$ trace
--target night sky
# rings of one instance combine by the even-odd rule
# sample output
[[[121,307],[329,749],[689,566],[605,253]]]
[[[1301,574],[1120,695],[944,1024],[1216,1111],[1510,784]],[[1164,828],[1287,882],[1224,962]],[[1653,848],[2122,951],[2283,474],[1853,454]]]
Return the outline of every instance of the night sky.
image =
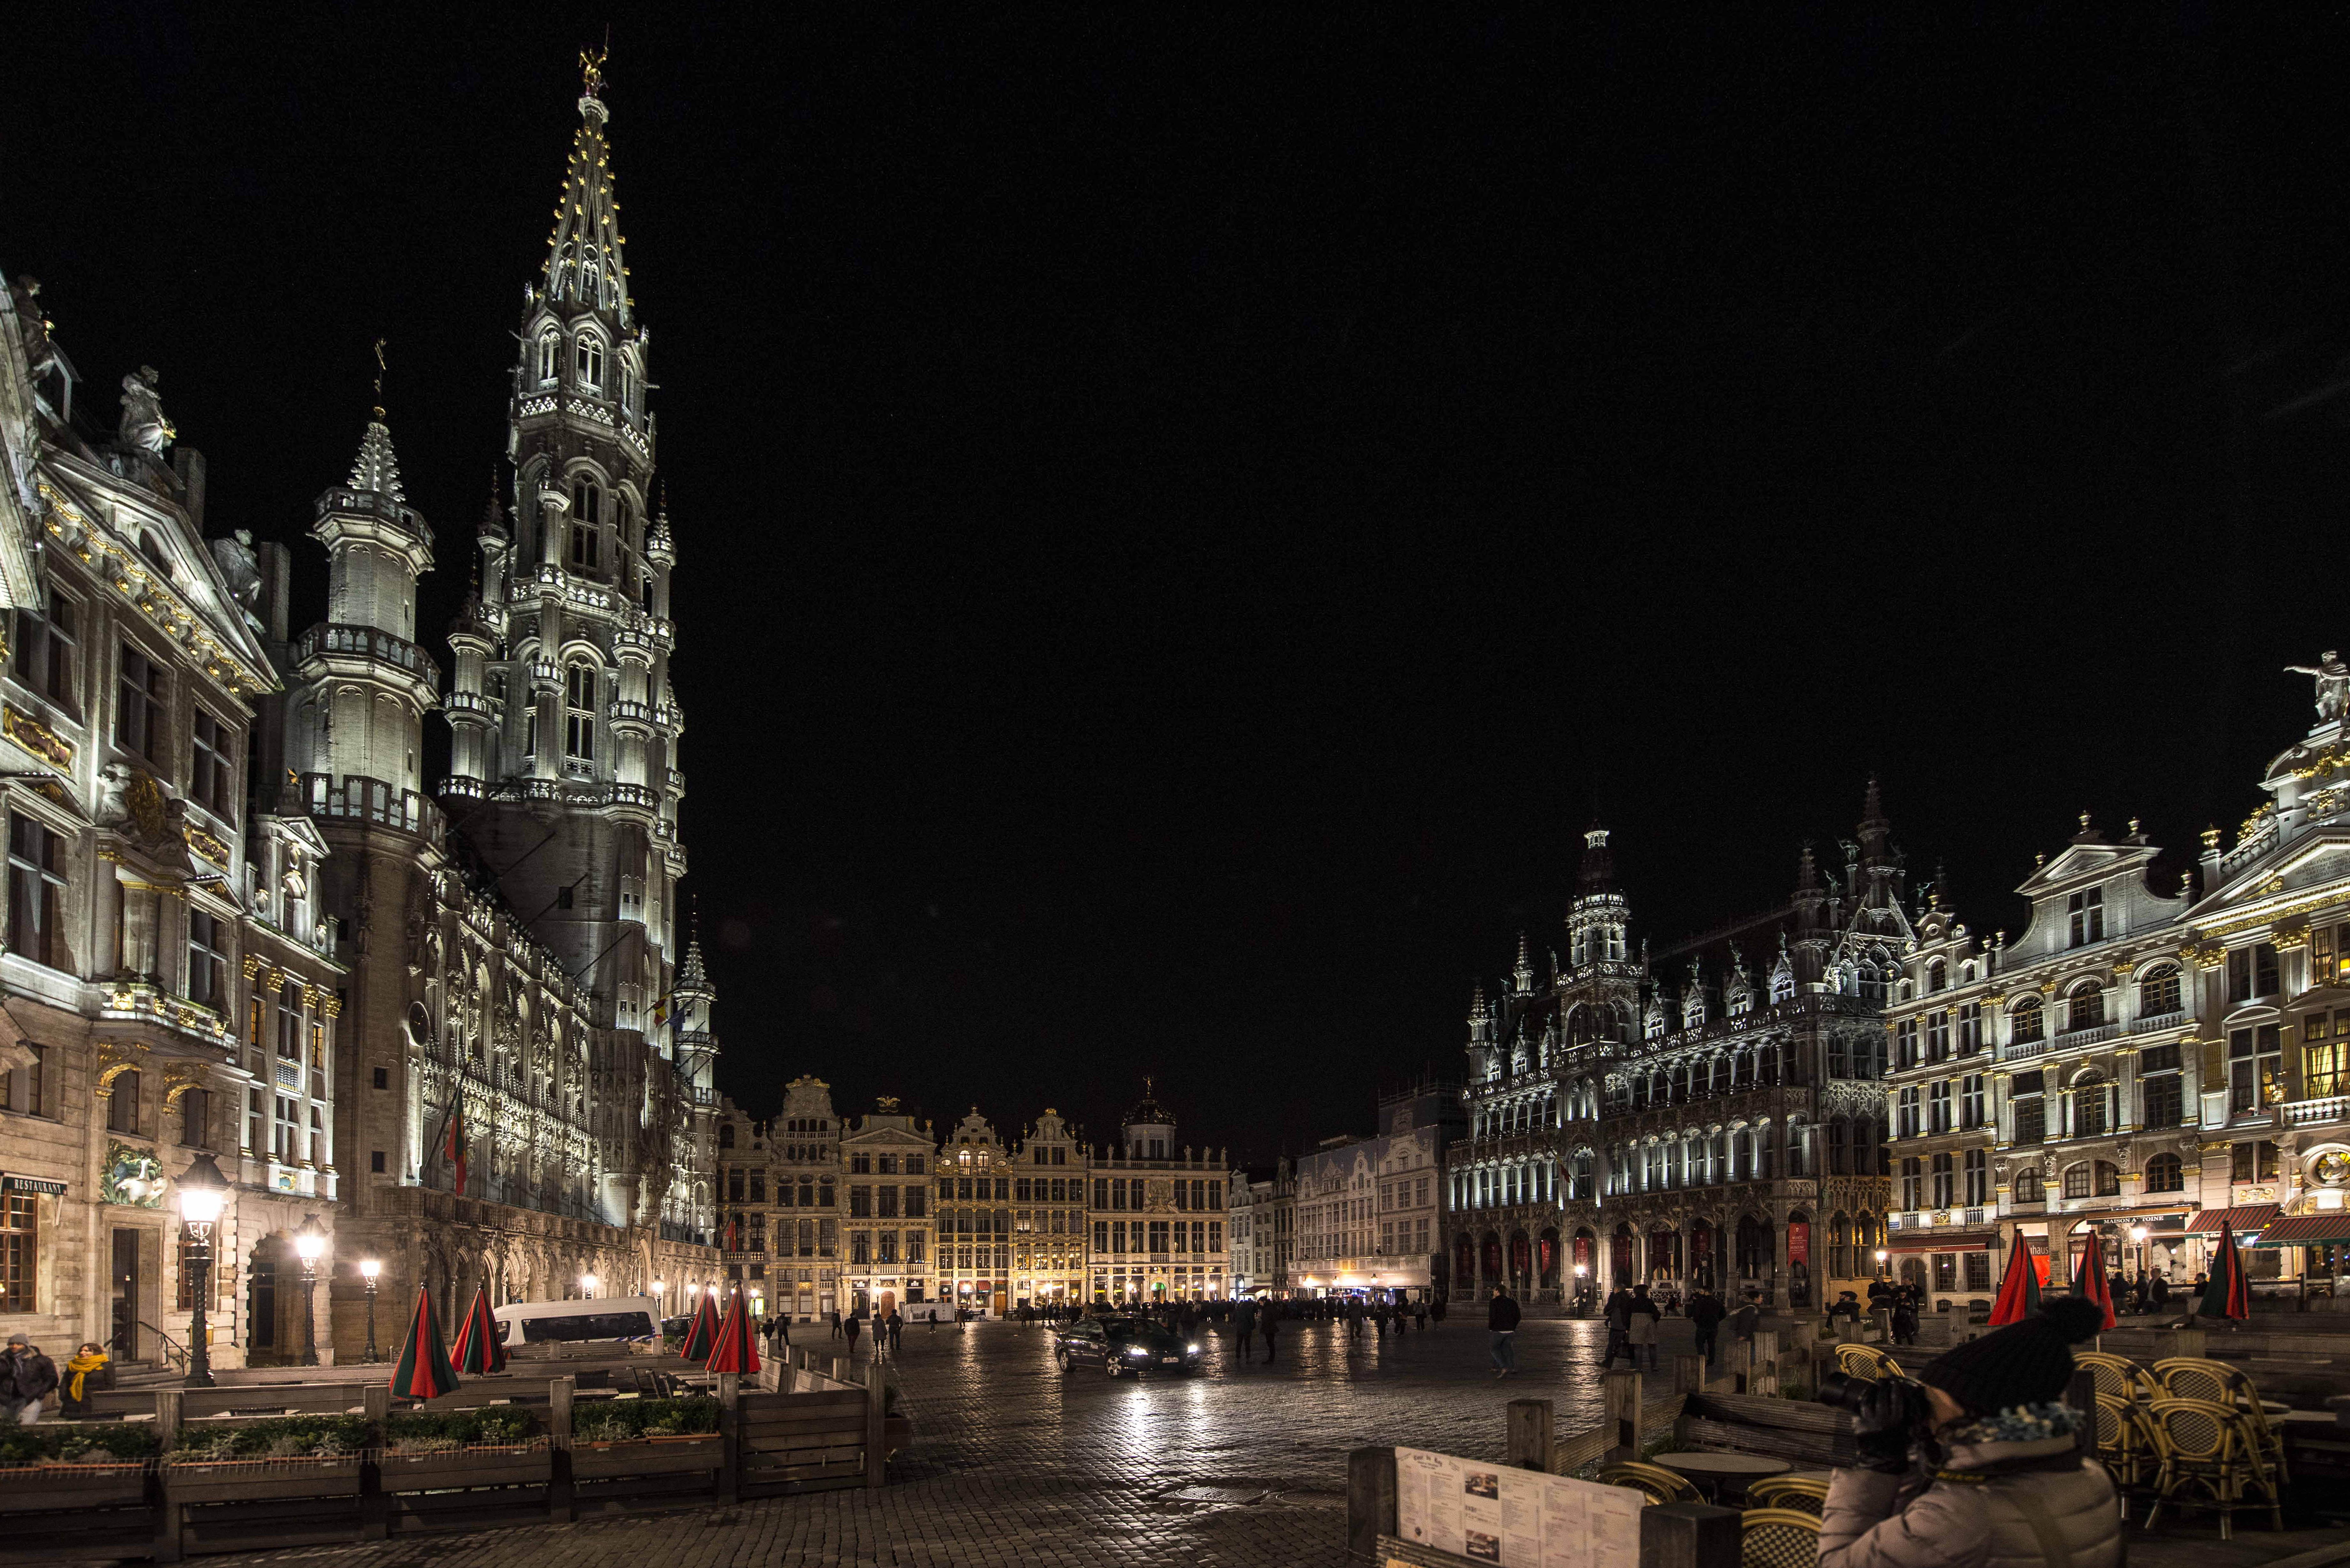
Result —
[[[2146,6],[2130,21],[1998,23],[1970,8],[1886,25],[1845,8],[1769,7],[1704,26],[1668,7],[1417,7],[885,11],[695,23],[671,6],[611,10],[607,99],[633,292],[652,335],[662,470],[677,539],[686,838],[720,1004],[721,1086],[762,1115],[797,1073],[825,1076],[847,1112],[892,1092],[946,1126],[974,1102],[1010,1133],[1050,1104],[1103,1139],[1153,1072],[1180,1135],[1260,1158],[1367,1124],[1375,1093],[1423,1072],[1457,1076],[1471,979],[1506,968],[1520,928],[1555,947],[1586,826],[1607,822],[1640,935],[1659,944],[1785,898],[1802,842],[1848,836],[1874,770],[1915,880],[1944,864],[1962,919],[2019,929],[2013,887],[2090,812],[2116,834],[2133,815],[2165,846],[2164,892],[2206,824],[2241,821],[2263,763],[2311,722],[2302,662],[2350,639],[2341,585],[2350,351],[2350,140],[2340,113],[2346,23],[2303,10]],[[576,53],[608,19],[582,8],[183,7],[135,3],[53,8],[12,21],[16,114],[0,182],[0,267],[33,275],[108,429],[124,370],[157,365],[166,410],[210,462],[210,529],[296,540],[357,447],[378,335],[390,339],[387,407],[411,495],[439,530],[421,622],[436,650],[504,442],[508,365],[576,121]],[[321,613],[324,556],[302,543],[296,625]]]

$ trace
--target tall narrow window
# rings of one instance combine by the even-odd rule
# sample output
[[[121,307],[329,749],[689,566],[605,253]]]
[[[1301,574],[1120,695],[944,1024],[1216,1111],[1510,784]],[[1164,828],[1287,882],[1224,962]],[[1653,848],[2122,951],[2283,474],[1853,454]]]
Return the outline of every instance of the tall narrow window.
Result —
[[[219,817],[233,820],[235,781],[232,732],[202,708],[196,711],[190,796]]]
[[[571,529],[570,565],[574,570],[588,573],[600,571],[600,529],[589,524],[575,522]]]
[[[1957,1010],[1956,1052],[1960,1056],[1973,1055],[1980,1051],[1982,1040],[1981,1021],[1981,1005],[1978,1002],[1967,1002]]]
[[[199,1148],[212,1147],[212,1096],[210,1091],[200,1087],[191,1087],[181,1094],[178,1104],[181,1124],[180,1142],[184,1147]]]
[[[2141,981],[2138,1011],[2141,1020],[2162,1016],[2181,1011],[2180,971],[2165,967]]]
[[[37,822],[21,815],[11,818],[8,855],[9,898],[8,946],[18,954],[49,968],[61,968],[66,957],[61,929],[66,883],[59,867],[60,837]]]
[[[141,1074],[136,1069],[122,1071],[113,1079],[109,1092],[107,1125],[109,1131],[136,1135],[140,1131]]]
[[[2231,1031],[2229,1036],[2230,1114],[2252,1112],[2282,1098],[2277,1081],[2281,1051],[2281,1028],[2276,1024]]]
[[[2101,1026],[2105,1021],[2104,991],[2095,981],[2082,981],[2068,993],[2066,1002],[2067,1013],[2065,1028],[2069,1031],[2078,1031]]]
[[[127,644],[121,649],[114,735],[116,744],[151,762],[161,762],[166,727],[167,677],[163,669]]]
[[[74,691],[78,606],[53,587],[44,588],[41,606],[16,611],[16,642],[13,658],[15,674],[28,687],[71,713],[77,711]]]
[[[1966,1150],[1964,1157],[1964,1202],[1969,1207],[1978,1207],[1987,1204],[1990,1195],[1990,1179],[1987,1151],[1978,1147]]]
[[[44,1114],[46,1057],[48,1047],[25,1041],[19,1048],[31,1054],[31,1060],[24,1066],[0,1072],[0,1110],[36,1116]]]
[[[542,334],[538,341],[537,379],[542,386],[551,387],[556,383],[558,373],[560,348],[560,337],[551,328]]]
[[[567,674],[567,705],[565,747],[565,772],[583,776],[592,774],[595,753],[596,704],[598,682],[596,669],[583,662],[569,665]]]
[[[225,981],[227,967],[224,934],[220,921],[203,909],[191,908],[188,919],[189,963],[187,994],[190,1001],[207,1008],[223,1009],[227,1002]]]
[[[603,385],[604,370],[604,348],[599,340],[591,335],[583,334],[577,338],[575,365],[576,378],[579,385],[589,390],[600,390]]]
[[[26,1192],[0,1191],[0,1313],[14,1314],[31,1314],[36,1310],[38,1255],[38,1195]]]
[[[302,1056],[302,1014],[300,987],[289,982],[278,993],[276,1011],[278,1023],[277,1056],[280,1061],[298,1064]]]
[[[2076,948],[2104,940],[2103,891],[2101,888],[2093,888],[2071,895],[2068,903],[2068,924],[2069,946]]]

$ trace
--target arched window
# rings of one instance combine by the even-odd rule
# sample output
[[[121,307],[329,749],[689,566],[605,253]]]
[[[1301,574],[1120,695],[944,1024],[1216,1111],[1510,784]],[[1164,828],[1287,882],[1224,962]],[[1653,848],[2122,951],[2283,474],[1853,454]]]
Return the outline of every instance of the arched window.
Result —
[[[550,387],[556,382],[559,368],[560,337],[551,327],[542,333],[538,340],[537,378],[540,385]]]
[[[1927,969],[1926,990],[1928,994],[1937,993],[1948,987],[1948,971],[1946,963],[1938,960],[1931,963]]]
[[[2090,1197],[2092,1175],[2091,1165],[2085,1161],[2066,1167],[2063,1173],[2062,1185],[2063,1196],[2068,1199]]]
[[[595,667],[584,662],[576,662],[567,667],[566,687],[565,773],[584,776],[593,774],[597,699],[599,681]]]
[[[2084,981],[2073,987],[2067,994],[2067,1031],[2075,1031],[2100,1026],[2105,1021],[2104,992],[2095,981]]]
[[[2140,981],[2138,1012],[2141,1019],[2163,1016],[2181,1010],[2180,971],[2175,967],[2164,967],[2150,973]]]
[[[1849,1173],[1849,1153],[1850,1126],[1847,1118],[1840,1116],[1829,1119],[1827,1125],[1826,1174],[1839,1176]]]
[[[634,362],[624,358],[622,364],[622,401],[624,411],[633,417],[641,411],[641,379]]]
[[[2044,1201],[2044,1187],[2040,1171],[2035,1168],[2026,1168],[2015,1175],[2012,1183],[2012,1199],[2015,1203],[2039,1203]]]
[[[2095,1163],[2095,1195],[2101,1197],[2119,1196],[2120,1191],[2120,1174],[2118,1167],[2111,1162],[2100,1160]]]
[[[589,390],[600,390],[603,385],[604,370],[604,348],[599,339],[590,334],[582,333],[576,341],[575,364],[575,379],[579,385]]]
[[[582,266],[579,296],[582,302],[593,306],[600,304],[601,274],[598,265],[593,262],[586,262]]]
[[[2172,1192],[2184,1190],[2183,1166],[2178,1157],[2171,1154],[2159,1154],[2148,1159],[2145,1168],[2145,1189],[2150,1192]]]
[[[572,510],[575,520],[582,524],[592,525],[600,524],[602,514],[602,491],[591,479],[583,476],[575,480],[572,496]]]
[[[2044,1039],[2044,1018],[2042,1004],[2037,997],[2028,996],[2018,1001],[2011,1010],[2011,1039],[2015,1044],[2035,1043]]]

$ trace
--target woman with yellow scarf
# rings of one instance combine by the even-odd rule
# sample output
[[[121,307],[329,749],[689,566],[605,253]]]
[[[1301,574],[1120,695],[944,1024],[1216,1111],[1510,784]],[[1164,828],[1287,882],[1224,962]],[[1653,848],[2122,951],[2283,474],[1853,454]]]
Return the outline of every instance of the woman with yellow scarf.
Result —
[[[85,1342],[66,1365],[59,1392],[62,1416],[72,1417],[89,1415],[89,1398],[94,1393],[114,1387],[112,1365],[100,1345],[94,1342]]]

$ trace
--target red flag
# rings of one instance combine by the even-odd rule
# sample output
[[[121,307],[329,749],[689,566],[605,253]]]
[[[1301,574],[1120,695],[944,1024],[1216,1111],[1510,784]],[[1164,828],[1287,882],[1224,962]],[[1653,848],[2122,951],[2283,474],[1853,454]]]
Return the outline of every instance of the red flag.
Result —
[[[453,1166],[454,1180],[453,1191],[462,1195],[465,1189],[468,1171],[467,1148],[463,1125],[463,1103],[461,1094],[452,1106],[445,1142],[444,1154]]]
[[[2022,1320],[2039,1311],[2041,1296],[2038,1267],[2021,1228],[2014,1232],[2012,1248],[1989,1321],[1991,1326],[2004,1326]]]
[[[2112,1329],[2116,1322],[2108,1278],[2106,1272],[2102,1241],[2094,1231],[2085,1237],[2080,1264],[2073,1283],[2074,1293],[2099,1304],[2102,1311],[2101,1331]]]
[[[743,1294],[739,1290],[731,1294],[726,1314],[716,1330],[715,1342],[705,1366],[712,1373],[756,1374],[760,1368],[756,1340]]]

